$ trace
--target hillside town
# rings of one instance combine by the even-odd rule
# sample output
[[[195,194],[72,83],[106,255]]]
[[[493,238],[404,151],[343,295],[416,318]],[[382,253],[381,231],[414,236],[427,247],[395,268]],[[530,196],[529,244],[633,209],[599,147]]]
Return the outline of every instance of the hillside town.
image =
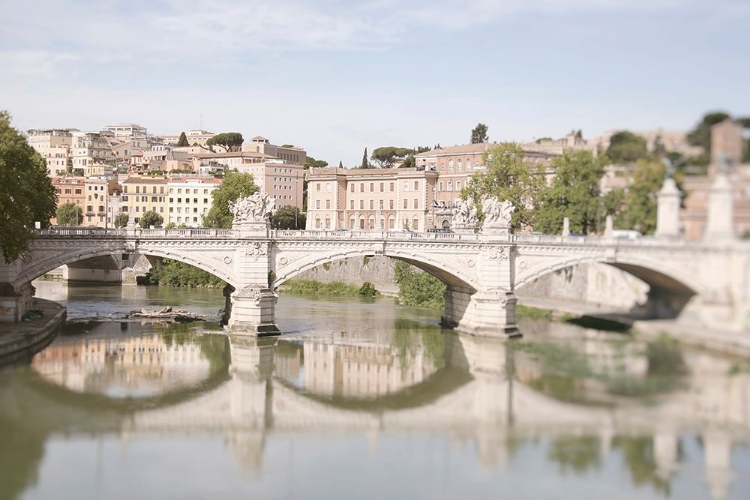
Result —
[[[26,131],[27,140],[44,158],[58,198],[58,208],[69,203],[79,208],[81,226],[115,227],[119,215],[126,214],[129,222],[137,225],[146,211],[160,214],[166,227],[201,227],[212,203],[212,193],[220,186],[224,175],[231,171],[251,174],[257,187],[275,201],[275,208],[291,207],[306,216],[306,230],[371,230],[450,231],[454,209],[473,174],[485,171],[487,155],[499,144],[485,139],[447,147],[423,148],[381,163],[379,169],[366,162],[356,168],[329,167],[327,162],[310,158],[304,147],[289,144],[277,145],[261,135],[245,140],[235,132],[234,142],[221,140],[224,135],[198,129],[174,135],[154,135],[138,124],[118,124],[104,126],[97,132],[85,132],[75,129],[35,129]],[[750,229],[750,165],[743,162],[746,148],[742,124],[728,118],[710,127],[710,151],[689,141],[688,132],[656,130],[634,133],[649,151],[685,158],[707,157],[708,168],[682,176],[683,199],[679,228],[686,239],[701,239],[706,224],[708,192],[722,161],[728,164],[734,192],[734,230],[739,236]],[[520,144],[529,171],[542,176],[547,186],[555,177],[557,157],[585,150],[596,156],[608,152],[617,130],[586,140],[579,131],[558,139],[544,138]],[[607,164],[598,186],[603,195],[615,189],[627,190],[633,181],[634,163],[612,161]]]

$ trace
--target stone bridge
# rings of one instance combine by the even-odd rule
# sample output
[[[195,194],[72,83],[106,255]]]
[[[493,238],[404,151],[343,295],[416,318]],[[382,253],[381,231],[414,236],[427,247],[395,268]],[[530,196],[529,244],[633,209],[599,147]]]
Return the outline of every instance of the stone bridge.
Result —
[[[447,285],[442,323],[473,334],[492,335],[516,333],[515,290],[538,277],[580,263],[605,263],[626,271],[650,284],[649,303],[637,312],[642,318],[673,317],[738,330],[745,329],[750,320],[750,244],[735,240],[692,242],[670,239],[631,239],[468,233],[431,233],[270,230],[265,226],[251,230],[193,229],[94,229],[82,228],[40,230],[24,258],[10,264],[0,262],[0,321],[18,321],[34,302],[31,281],[60,266],[88,259],[131,259],[140,255],[170,258],[198,267],[228,282],[226,318],[228,330],[259,335],[279,333],[275,323],[276,287],[306,270],[341,259],[381,255],[408,262],[439,278]]]

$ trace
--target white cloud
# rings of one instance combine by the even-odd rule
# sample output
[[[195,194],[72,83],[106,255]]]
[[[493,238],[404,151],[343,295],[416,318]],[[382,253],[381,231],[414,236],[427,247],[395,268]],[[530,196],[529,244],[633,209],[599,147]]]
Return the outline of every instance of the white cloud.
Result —
[[[70,68],[75,62],[80,60],[80,56],[67,52],[54,52],[43,50],[19,50],[17,51],[0,51],[0,67],[3,67],[5,72],[11,75],[34,77],[40,77],[49,79],[58,78],[64,74],[70,72]]]

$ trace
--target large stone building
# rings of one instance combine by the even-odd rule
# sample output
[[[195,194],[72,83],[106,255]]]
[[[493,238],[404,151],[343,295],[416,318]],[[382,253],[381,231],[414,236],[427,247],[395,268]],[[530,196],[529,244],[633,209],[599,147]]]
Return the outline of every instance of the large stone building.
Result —
[[[387,230],[407,228],[414,231],[424,231],[434,225],[430,217],[430,207],[434,205],[438,175],[435,171],[416,168],[366,169],[349,170],[341,168],[310,169],[308,176],[307,229],[329,229],[370,230],[380,228]]]
[[[187,177],[174,177],[168,180],[167,184],[168,188],[168,215],[164,217],[164,224],[173,223],[179,226],[184,225],[190,227],[202,227],[203,223],[202,219],[211,208],[213,200],[212,196],[214,191],[221,184],[221,180],[211,177]]]
[[[252,138],[249,142],[245,142],[242,147],[242,152],[253,152],[260,153],[283,160],[288,163],[303,165],[307,157],[305,149],[292,145],[285,145],[279,146],[271,144],[268,138],[257,136]]]
[[[142,215],[146,212],[153,211],[157,213],[166,219],[168,215],[167,197],[168,181],[166,177],[131,176],[122,182],[121,212],[129,214],[129,221],[138,224]]]
[[[695,240],[702,239],[708,222],[708,200],[720,166],[724,161],[728,167],[727,175],[733,196],[733,228],[736,236],[742,236],[750,233],[750,164],[743,164],[745,149],[745,143],[742,133],[743,129],[741,125],[730,120],[726,120],[711,127],[711,162],[706,176],[685,176],[682,187],[686,195],[680,217],[684,237]]]
[[[145,140],[149,137],[146,128],[136,124],[117,124],[115,125],[107,125],[101,128],[101,132],[108,135],[112,135],[116,139],[120,141],[125,141],[135,139],[140,139]]]
[[[52,179],[52,184],[55,190],[57,197],[57,206],[60,207],[68,203],[75,204],[83,215],[86,200],[85,185],[86,179],[83,177],[59,177]],[[51,221],[53,225],[58,223],[55,216]]]
[[[47,174],[51,177],[58,177],[66,175],[68,168],[72,168],[71,149],[73,142],[73,137],[71,129],[53,129],[39,130],[33,129],[27,131],[26,135],[28,143],[45,159],[47,170]]]

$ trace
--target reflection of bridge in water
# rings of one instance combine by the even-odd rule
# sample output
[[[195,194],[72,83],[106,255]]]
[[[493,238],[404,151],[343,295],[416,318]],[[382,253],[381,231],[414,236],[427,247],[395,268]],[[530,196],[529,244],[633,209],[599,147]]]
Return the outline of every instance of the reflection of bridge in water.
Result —
[[[154,389],[140,404],[137,399],[112,400],[107,384],[89,385],[79,383],[87,374],[100,373],[108,361],[98,356],[77,363],[79,373],[66,382],[53,374],[75,371],[58,356],[34,359],[33,368],[54,384],[62,383],[74,393],[93,389],[98,395],[81,394],[63,403],[48,383],[13,384],[2,388],[2,416],[12,420],[32,418],[51,432],[116,432],[127,441],[146,435],[223,434],[233,446],[238,460],[250,467],[261,466],[268,436],[293,434],[366,435],[374,444],[381,436],[419,433],[439,435],[474,444],[484,465],[502,465],[511,460],[519,442],[547,436],[559,447],[583,441],[595,444],[594,455],[606,455],[630,439],[645,438],[645,449],[653,463],[652,482],[666,485],[679,468],[680,437],[689,434],[701,435],[705,456],[705,475],[715,498],[722,498],[732,481],[731,454],[733,442],[750,440],[750,373],[726,377],[732,363],[697,351],[686,351],[684,362],[690,370],[685,386],[657,398],[657,404],[645,405],[619,398],[614,405],[592,405],[563,401],[529,388],[539,376],[539,365],[522,352],[507,349],[509,345],[496,340],[459,335],[426,335],[419,339],[391,339],[390,344],[373,344],[333,335],[303,341],[228,337],[231,364],[227,356],[194,356],[196,344],[168,345],[149,340],[154,356],[136,361],[118,358],[121,345],[112,350],[113,362],[133,370],[149,366],[151,371],[169,375],[167,368],[178,358],[203,378],[198,391],[174,385],[170,394]],[[611,344],[599,341],[585,344],[595,362],[607,365],[616,357]],[[625,356],[625,375],[643,376],[649,368],[641,357]],[[127,346],[143,346],[132,340]]]

